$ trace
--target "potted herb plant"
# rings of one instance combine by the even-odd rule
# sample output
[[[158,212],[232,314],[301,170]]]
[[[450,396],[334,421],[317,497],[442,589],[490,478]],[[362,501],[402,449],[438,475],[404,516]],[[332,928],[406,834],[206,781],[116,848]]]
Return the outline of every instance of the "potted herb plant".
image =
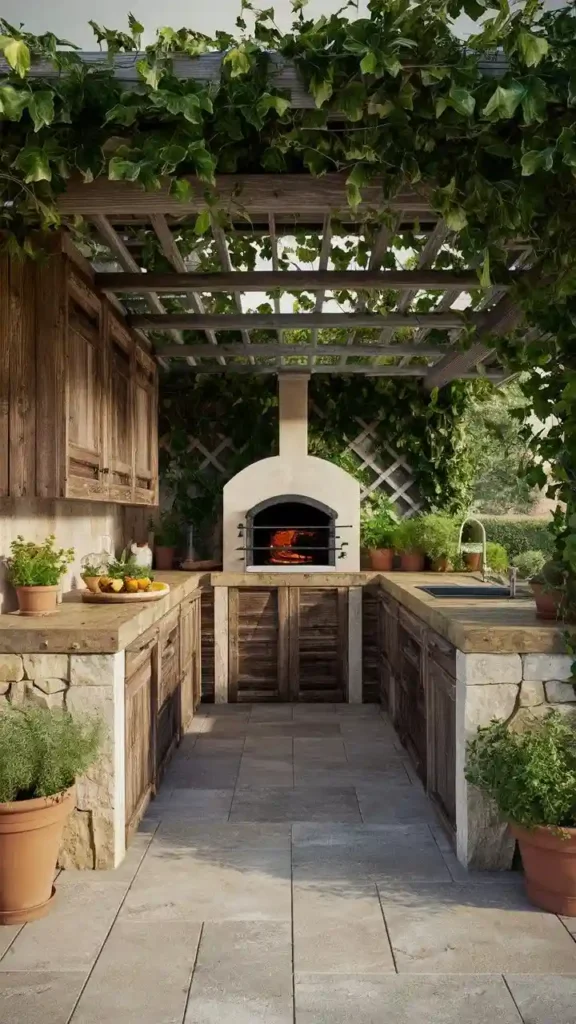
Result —
[[[181,539],[182,525],[175,511],[171,510],[160,514],[159,519],[150,521],[150,528],[154,535],[154,561],[156,570],[172,570],[176,551]]]
[[[486,543],[486,560],[488,567],[496,573],[506,573],[509,566],[509,561],[508,554],[503,545],[493,542]]]
[[[76,720],[67,712],[34,707],[15,708],[8,706],[0,711],[0,880],[0,925],[16,925],[42,917],[48,912],[54,895],[53,880],[65,822],[74,806],[74,785],[76,777],[85,771],[96,759],[102,738],[102,724],[96,719]]]
[[[444,572],[453,570],[457,552],[459,532],[459,524],[454,518],[441,514],[430,514],[423,517],[421,521],[421,546],[425,554],[430,559],[432,571]]]
[[[362,518],[361,527],[361,538],[362,546],[367,552],[371,568],[380,571],[391,571],[393,566],[394,550],[392,544],[393,535],[399,521],[392,502],[386,495],[379,495],[376,505],[370,508]]]
[[[415,572],[423,571],[425,558],[422,548],[422,517],[416,516],[409,519],[402,520],[397,526],[393,534],[393,544],[400,557],[400,569],[404,571]]]
[[[570,581],[566,565],[558,560],[550,560],[545,563],[540,572],[531,577],[530,584],[536,602],[536,614],[538,618],[548,620],[556,620],[573,621],[576,604],[576,585]]]
[[[105,572],[105,566],[103,562],[96,561],[93,556],[89,556],[82,560],[81,566],[82,568],[81,577],[87,588],[92,593],[97,593],[99,589],[99,583],[100,579]]]
[[[59,582],[74,557],[74,549],[56,549],[55,544],[55,535],[49,535],[43,543],[39,544],[27,541],[20,534],[11,544],[11,556],[7,559],[8,579],[17,591],[20,614],[30,616],[53,614],[57,609],[57,597],[59,589]]]
[[[480,728],[476,736],[468,745],[466,779],[494,800],[503,818],[507,820],[520,846],[528,896],[533,903],[547,911],[568,916],[576,916],[576,730],[564,716],[552,710],[548,715],[527,732],[512,731],[503,721],[494,720],[489,726]]]

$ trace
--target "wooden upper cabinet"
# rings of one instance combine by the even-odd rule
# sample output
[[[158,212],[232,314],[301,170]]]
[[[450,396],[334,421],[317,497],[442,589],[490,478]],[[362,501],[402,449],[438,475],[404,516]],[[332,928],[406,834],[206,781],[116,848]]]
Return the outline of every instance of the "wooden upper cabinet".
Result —
[[[107,309],[105,316],[108,358],[108,384],[106,396],[106,414],[108,438],[108,465],[106,466],[109,500],[120,502],[132,502],[134,498],[134,416],[133,387],[135,360],[135,345],[132,337],[122,324]]]
[[[66,349],[67,380],[65,398],[66,437],[64,495],[68,498],[107,498],[107,485],[105,469],[105,423],[104,410],[105,376],[105,348],[101,324],[102,312],[100,299],[74,274],[68,277],[68,307]]]
[[[144,350],[137,345],[135,355],[135,370],[133,380],[135,480],[135,503],[155,505],[158,500],[158,404],[157,371],[155,363]]]

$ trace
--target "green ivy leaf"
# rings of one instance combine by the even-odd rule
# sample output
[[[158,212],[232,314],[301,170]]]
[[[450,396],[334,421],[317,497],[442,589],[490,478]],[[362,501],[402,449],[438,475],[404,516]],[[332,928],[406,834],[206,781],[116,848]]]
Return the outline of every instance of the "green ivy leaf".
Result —
[[[316,107],[319,108],[330,99],[333,93],[333,87],[331,78],[319,79],[315,76],[313,76],[310,82],[310,90],[315,100]]]
[[[193,145],[189,150],[189,154],[190,158],[194,164],[197,176],[202,180],[210,184],[214,183],[215,177],[216,159],[207,151],[202,143]]]
[[[352,170],[346,181],[346,185],[348,205],[354,210],[362,201],[361,187],[367,184],[369,177],[368,169],[358,162]]]
[[[362,59],[360,63],[360,69],[363,74],[370,74],[375,72],[378,66],[378,59],[375,53],[369,50]]]
[[[0,113],[5,116],[8,120],[17,121],[21,120],[22,112],[26,107],[30,97],[29,93],[9,85],[0,86]]]
[[[43,127],[51,124],[54,119],[55,112],[54,107],[54,95],[51,90],[40,90],[32,93],[28,103],[28,108],[34,122],[34,129],[36,133]]]
[[[401,88],[398,95],[398,99],[401,106],[406,109],[413,110],[414,108],[414,97],[417,91],[409,81],[406,81]]]
[[[523,154],[521,160],[522,176],[530,176],[540,169],[551,170],[553,165],[554,147],[548,147],[538,151],[529,151]]]
[[[381,59],[381,63],[385,69],[392,77],[396,77],[402,71],[402,65],[396,56],[390,55],[384,55]]]
[[[368,100],[367,111],[369,115],[377,115],[383,118],[388,116],[394,109],[394,105],[391,100],[386,100],[382,101],[376,94]]]
[[[132,161],[119,156],[115,156],[110,159],[108,167],[108,176],[110,180],[119,180],[136,181],[139,176],[141,168],[141,163]]]
[[[507,118],[511,118],[524,97],[525,93],[524,86],[514,82],[507,88],[499,85],[486,105],[482,112],[483,116],[490,118],[494,120]]]
[[[457,112],[468,116],[472,116],[476,103],[474,96],[466,89],[452,84],[449,91],[449,98],[453,107]]]
[[[276,111],[280,117],[284,115],[286,111],[290,106],[290,100],[280,96],[265,93],[259,98],[257,106],[258,110],[262,115],[272,109]]]
[[[202,116],[199,97],[195,94],[177,95],[179,94],[163,93],[166,107],[173,115],[182,114],[190,123],[197,124],[202,122]]]
[[[50,181],[52,174],[48,158],[45,151],[37,147],[25,147],[19,154],[14,165],[24,172],[26,183],[38,182],[43,180]]]
[[[230,66],[230,74],[231,78],[235,78],[247,73],[250,71],[251,65],[250,59],[244,49],[237,47],[229,51],[224,58],[223,63]]]
[[[170,195],[175,197],[178,201],[185,202],[189,201],[193,193],[193,190],[188,179],[182,178],[173,178],[170,183]]]
[[[194,230],[197,235],[204,235],[209,229],[211,224],[210,211],[207,208],[198,214],[195,223]]]
[[[29,70],[31,65],[31,61],[30,50],[23,40],[2,36],[0,41],[6,60],[10,66],[20,77],[24,78]]]
[[[355,122],[361,120],[363,114],[366,101],[366,91],[364,85],[359,82],[351,82],[342,91],[338,96],[338,106],[340,111],[347,116],[350,121]]]
[[[524,97],[522,99],[522,109],[525,123],[528,124],[535,122],[545,122],[547,115],[547,103],[549,96],[548,90],[543,80],[539,78],[531,78],[526,81]]]
[[[517,44],[519,52],[524,62],[529,68],[538,65],[543,58],[548,52],[550,47],[548,42],[544,37],[535,35],[525,30],[521,30],[518,36]]]
[[[490,257],[489,252],[486,248],[484,251],[484,257],[479,277],[480,281],[480,285],[484,288],[488,288],[491,286],[490,265]]]
[[[141,60],[136,62],[136,68],[148,86],[154,90],[157,90],[161,79],[164,73],[164,68],[159,65],[155,62],[151,63],[147,60]]]
[[[453,207],[443,212],[444,219],[447,226],[450,230],[457,232],[463,229],[467,225],[468,221],[465,210],[460,207]]]
[[[106,116],[105,123],[112,122],[126,126],[132,125],[135,121],[140,113],[140,106],[136,104],[129,104],[119,103],[108,111]]]
[[[187,154],[187,150],[184,146],[173,143],[163,148],[160,153],[161,158],[163,161],[167,170],[173,170],[180,163],[185,160]]]

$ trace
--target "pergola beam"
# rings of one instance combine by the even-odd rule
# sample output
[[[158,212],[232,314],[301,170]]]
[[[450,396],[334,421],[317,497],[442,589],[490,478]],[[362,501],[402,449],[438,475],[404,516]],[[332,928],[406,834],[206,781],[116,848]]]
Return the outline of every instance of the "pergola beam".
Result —
[[[315,363],[312,367],[301,364],[286,364],[283,369],[291,373],[345,375],[360,375],[372,377],[426,377],[427,371],[427,366],[405,366],[393,365],[383,366],[335,365],[328,365]],[[217,366],[202,366],[186,367],[186,372],[213,374],[236,374],[253,375],[276,374],[280,371],[278,365],[253,365],[247,364],[229,364],[225,367]],[[461,375],[462,379],[480,379],[488,380],[499,385],[507,376],[502,372],[489,372],[483,373],[465,372]]]
[[[97,285],[103,292],[123,292],[173,294],[190,291],[208,293],[265,292],[277,289],[284,291],[308,291],[320,293],[337,290],[382,290],[391,289],[410,292],[421,289],[442,291],[449,288],[463,291],[482,288],[477,275],[469,272],[421,270],[395,271],[370,270],[364,271],[342,271],[322,269],[318,270],[273,271],[242,271],[198,273],[189,272],[169,273],[158,272],[138,273],[100,273],[95,276]],[[165,218],[154,215],[152,219],[155,226],[160,219],[166,223]],[[506,290],[511,285],[507,282],[499,286]]]
[[[430,390],[441,387],[457,378],[465,378],[468,371],[479,364],[494,351],[486,346],[482,339],[494,334],[503,335],[516,328],[522,319],[522,311],[509,296],[504,296],[489,312],[480,315],[478,330],[474,344],[467,350],[453,350],[445,355],[439,362],[430,369],[425,381],[425,386]],[[480,374],[490,379],[490,374]]]
[[[261,344],[255,343],[250,346],[250,354],[254,356],[284,357],[305,356],[340,356],[344,348],[346,356],[365,357],[383,356],[392,357],[441,357],[446,350],[438,347],[403,344],[391,345],[373,344],[369,343],[346,346],[335,344],[322,344],[296,345],[275,343]],[[220,343],[216,351],[213,346],[200,344],[194,345],[172,345],[156,348],[157,354],[165,357],[184,358],[191,356],[198,358],[213,358],[218,354],[237,357],[246,356],[245,347],[239,343]]]
[[[208,328],[215,331],[240,330],[278,330],[362,328],[377,329],[388,327],[393,329],[427,327],[446,329],[464,326],[468,322],[475,322],[473,317],[466,321],[458,311],[443,313],[402,315],[393,313],[384,316],[366,312],[358,313],[329,313],[301,312],[293,314],[257,314],[253,313],[203,314],[176,313],[163,315],[133,314],[129,317],[130,326],[145,330],[179,329],[184,330],[204,330]]]

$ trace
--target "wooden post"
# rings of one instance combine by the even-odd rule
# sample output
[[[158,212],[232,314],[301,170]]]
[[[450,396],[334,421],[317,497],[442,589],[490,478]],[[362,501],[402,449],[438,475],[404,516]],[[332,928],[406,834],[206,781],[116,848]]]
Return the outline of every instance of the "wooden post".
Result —
[[[228,670],[229,666],[228,617],[228,588],[216,586],[214,590],[214,685],[215,703],[228,703]]]
[[[361,704],[363,699],[362,686],[362,587],[350,587],[348,594],[348,682],[347,693],[348,703]]]

